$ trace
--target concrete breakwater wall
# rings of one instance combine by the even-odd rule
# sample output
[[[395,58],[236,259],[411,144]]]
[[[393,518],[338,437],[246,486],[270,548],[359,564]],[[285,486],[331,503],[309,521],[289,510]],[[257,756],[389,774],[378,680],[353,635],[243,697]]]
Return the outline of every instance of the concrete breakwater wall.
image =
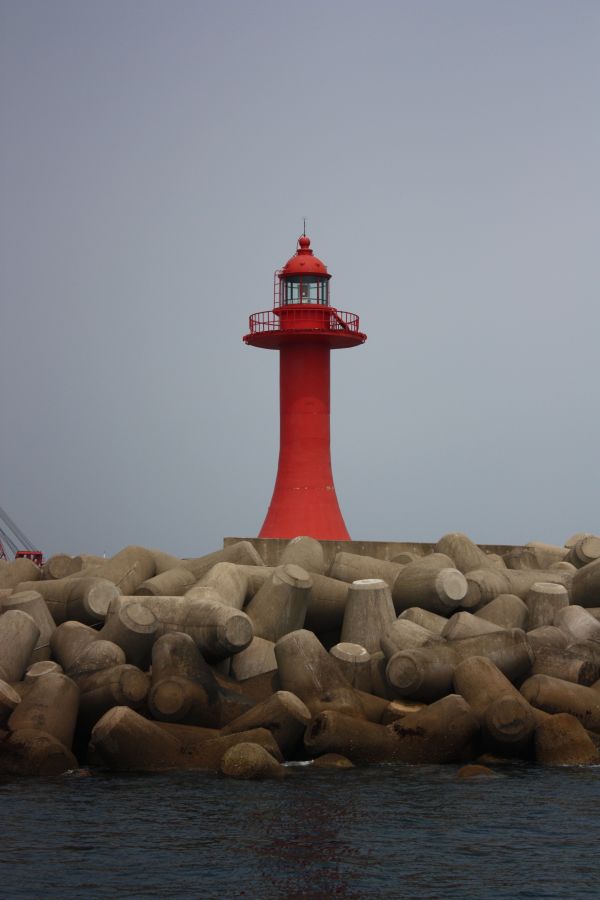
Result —
[[[525,759],[549,766],[600,763],[600,537],[577,534],[558,547],[534,541],[523,547],[480,547],[463,534],[445,534],[435,545],[360,542],[338,545],[301,536],[290,541],[225,540],[223,549],[202,557],[186,559],[132,545],[111,558],[56,556],[41,570],[27,560],[0,564],[0,776],[56,774],[82,766],[99,766],[119,771],[157,771],[176,768],[209,769],[237,778],[284,777],[283,762],[311,758],[316,764],[343,767],[391,761],[408,764],[478,763],[463,774],[481,774],[493,761]]]
[[[432,553],[436,545],[431,542],[353,540],[348,541],[320,541],[323,551],[325,567],[330,567],[336,554],[340,552],[346,552],[389,560],[403,553],[411,553],[419,556]],[[225,547],[243,540],[250,542],[263,559],[266,565],[276,565],[288,541],[283,539],[236,537],[225,537],[223,542]],[[513,545],[496,544],[492,545],[478,545],[487,553],[501,555],[521,548]]]

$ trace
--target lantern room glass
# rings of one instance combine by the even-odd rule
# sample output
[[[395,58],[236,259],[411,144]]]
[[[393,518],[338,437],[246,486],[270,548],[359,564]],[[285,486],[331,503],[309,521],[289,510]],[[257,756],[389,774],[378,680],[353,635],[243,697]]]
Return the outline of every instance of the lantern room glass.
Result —
[[[310,275],[295,276],[283,278],[281,282],[281,299],[282,305],[297,304],[301,303],[327,305],[329,300],[328,279]]]

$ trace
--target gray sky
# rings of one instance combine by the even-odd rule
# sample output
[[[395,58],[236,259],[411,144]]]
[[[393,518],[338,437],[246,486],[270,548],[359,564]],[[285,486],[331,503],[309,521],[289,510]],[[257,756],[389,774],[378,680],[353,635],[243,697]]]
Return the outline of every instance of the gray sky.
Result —
[[[273,490],[278,448],[278,354],[242,345],[249,314],[272,306],[272,274],[293,252],[304,214],[315,249],[332,271],[332,303],[360,315],[367,345],[334,353],[332,363],[332,448],[336,489],[353,538],[434,540],[449,530],[463,530],[480,542],[562,541],[576,530],[600,531],[599,301],[600,5],[596,0],[432,0],[428,2],[183,2],[3,0],[0,4],[1,196],[0,268],[1,504],[45,552],[113,552],[131,542],[189,555],[219,547],[224,535],[257,535]]]

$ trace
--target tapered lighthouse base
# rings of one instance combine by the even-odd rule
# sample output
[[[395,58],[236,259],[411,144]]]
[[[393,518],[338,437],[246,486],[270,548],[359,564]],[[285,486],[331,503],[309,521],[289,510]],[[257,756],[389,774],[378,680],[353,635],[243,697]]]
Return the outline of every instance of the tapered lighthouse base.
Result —
[[[330,350],[327,345],[306,339],[283,345],[280,350],[280,451],[276,483],[267,515],[259,535],[262,538],[289,538],[306,534],[319,540],[350,540],[338,503],[333,480],[330,455]]]
[[[283,538],[290,539],[299,535],[306,535],[321,540],[351,540],[339,508],[333,486],[330,491],[323,488],[308,488],[303,491],[291,490],[287,493],[284,489],[274,497],[267,516],[259,534],[259,538]]]

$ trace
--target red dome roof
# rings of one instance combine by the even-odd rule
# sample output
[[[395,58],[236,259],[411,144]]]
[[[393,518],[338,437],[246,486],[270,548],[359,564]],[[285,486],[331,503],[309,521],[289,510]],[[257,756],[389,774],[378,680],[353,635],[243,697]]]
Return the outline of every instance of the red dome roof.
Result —
[[[314,254],[310,247],[310,238],[305,235],[301,235],[298,240],[298,248],[295,255],[291,257],[279,273],[279,277],[292,276],[301,274],[331,277],[327,271],[326,265],[318,258]]]

